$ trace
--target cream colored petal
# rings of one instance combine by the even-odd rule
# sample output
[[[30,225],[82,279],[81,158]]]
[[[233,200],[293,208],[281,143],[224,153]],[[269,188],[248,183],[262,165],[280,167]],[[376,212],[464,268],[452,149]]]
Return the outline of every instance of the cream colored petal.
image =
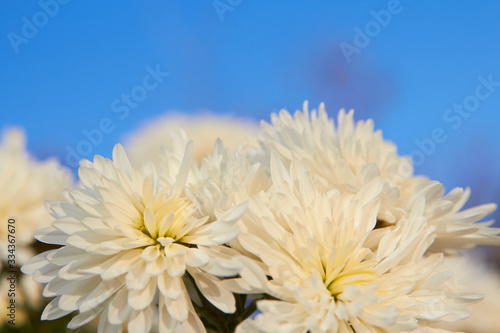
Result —
[[[56,250],[49,250],[35,256],[30,259],[26,262],[25,262],[21,268],[21,271],[25,274],[32,274],[39,269],[49,264],[49,262],[47,258],[48,255],[55,251]]]
[[[148,209],[146,209],[144,213],[144,224],[151,237],[152,238],[156,238],[158,234],[157,233],[157,227],[154,214],[153,214],[152,210]]]
[[[95,308],[102,303],[107,300],[118,290],[125,284],[121,281],[102,281],[85,299],[82,303],[80,307],[80,312],[85,312],[91,309]]]
[[[166,259],[166,263],[167,267],[166,268],[169,275],[175,277],[181,276],[185,273],[186,267],[186,265],[184,257],[180,257],[177,256],[173,257],[167,257]]]
[[[139,249],[132,249],[134,250],[125,251],[119,255],[115,256],[104,264],[106,268],[101,274],[101,278],[106,281],[113,279],[129,271],[130,267],[140,260],[140,256],[143,251]]]
[[[43,320],[52,320],[60,318],[72,312],[73,311],[68,311],[62,310],[58,307],[59,297],[57,297],[51,301],[45,308],[41,316],[42,321]]]
[[[144,274],[146,267],[146,263],[142,260],[140,260],[130,267],[125,279],[126,283],[127,289],[132,290],[139,290],[145,287],[149,280],[151,276]]]
[[[212,275],[199,271],[192,270],[191,273],[199,289],[206,299],[208,300],[215,306],[225,313],[234,313],[236,309],[234,297],[232,293],[223,287],[220,280]]]
[[[165,304],[169,314],[176,320],[180,322],[185,321],[188,317],[190,300],[186,297],[187,292],[184,289],[180,296],[174,299],[165,298]]]
[[[152,321],[151,321],[153,313],[151,308],[147,307],[146,309],[137,311],[132,311],[127,327],[129,332],[149,332],[152,325]]]
[[[68,237],[65,233],[59,230],[52,227],[48,227],[39,230],[34,233],[34,237],[41,242],[49,244],[61,245],[65,244]]]
[[[151,278],[143,289],[129,291],[128,296],[128,304],[132,309],[137,310],[142,310],[149,306],[153,300],[156,293],[157,287],[157,283],[156,278]]]
[[[195,267],[199,267],[204,265],[207,264],[210,259],[208,255],[203,251],[197,248],[191,248],[187,250],[186,257],[186,263],[188,266]]]
[[[128,292],[126,288],[123,288],[118,291],[115,294],[108,305],[108,312],[107,314],[109,322],[114,325],[120,325],[124,323],[128,318],[131,312],[132,312],[132,308],[128,306],[127,302]]]
[[[166,260],[164,256],[161,255],[157,257],[155,261],[148,263],[146,267],[146,273],[152,276],[157,276],[161,274],[161,273],[165,271],[167,265]]]
[[[174,243],[167,247],[165,247],[164,252],[166,257],[177,257],[184,258],[188,249],[186,246],[175,243]]]
[[[71,319],[67,326],[70,329],[75,329],[80,327],[86,324],[91,321],[104,311],[104,306],[100,306],[100,307],[93,309],[89,310],[88,312],[80,313]]]
[[[162,272],[164,273],[158,276],[158,287],[161,293],[166,297],[172,299],[176,299],[181,295],[183,290],[182,286],[183,282],[181,277],[174,277],[170,276],[167,272]]]

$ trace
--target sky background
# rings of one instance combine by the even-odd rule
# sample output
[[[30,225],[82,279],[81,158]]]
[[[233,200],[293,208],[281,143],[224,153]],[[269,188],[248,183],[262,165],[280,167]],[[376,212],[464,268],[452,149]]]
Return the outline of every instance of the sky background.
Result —
[[[333,118],[341,108],[354,108],[356,119],[373,118],[377,129],[383,129],[384,137],[396,143],[400,153],[418,159],[415,172],[442,181],[448,189],[472,186],[472,204],[500,201],[500,36],[500,1],[466,1],[440,2],[419,0],[387,1],[266,1],[234,0],[208,1],[88,1],[66,0],[14,1],[0,0],[0,127],[20,126],[26,129],[29,150],[40,159],[55,156],[65,165],[69,165],[68,151],[77,149],[80,142],[86,139],[84,133],[105,126],[107,133],[81,157],[90,158],[97,153],[110,158],[113,145],[122,141],[128,133],[156,115],[174,110],[194,115],[205,110],[257,121],[269,119],[269,114],[284,107],[292,111],[301,107],[305,99],[314,108],[322,101]],[[155,88],[146,92],[144,99],[129,107],[121,99],[123,94],[139,93],[145,77],[151,71],[161,71]],[[460,114],[453,111],[453,105],[466,102],[473,111]]]

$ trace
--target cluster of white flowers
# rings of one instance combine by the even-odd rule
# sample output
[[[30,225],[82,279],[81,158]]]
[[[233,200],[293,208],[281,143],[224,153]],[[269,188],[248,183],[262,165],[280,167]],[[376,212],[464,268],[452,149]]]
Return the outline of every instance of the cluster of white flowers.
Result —
[[[410,159],[398,156],[395,145],[384,140],[380,131],[374,131],[372,121],[354,123],[352,112],[340,111],[336,126],[323,107],[309,113],[306,102],[303,109],[292,115],[285,110],[273,115],[271,124],[263,122],[259,135],[229,149],[217,139],[211,152],[202,158],[192,156],[199,139],[192,141],[184,131],[168,131],[162,142],[164,148],[153,157],[133,159],[131,164],[122,145],[114,146],[112,161],[96,155],[93,161],[81,160],[78,186],[65,190],[65,201],[51,201],[47,206],[54,219],[52,225],[36,232],[35,237],[42,242],[62,246],[37,255],[24,264],[23,271],[44,285],[43,296],[52,298],[41,318],[51,321],[77,311],[67,327],[78,328],[100,316],[98,332],[122,332],[125,327],[131,332],[204,332],[208,331],[271,332],[448,332],[437,325],[464,319],[471,314],[468,305],[478,301],[481,295],[461,289],[452,278],[452,273],[441,268],[444,257],[458,256],[477,245],[500,245],[500,229],[490,228],[491,222],[480,222],[497,207],[493,203],[461,211],[470,194],[469,190],[455,189],[445,195],[441,183],[413,175]]]

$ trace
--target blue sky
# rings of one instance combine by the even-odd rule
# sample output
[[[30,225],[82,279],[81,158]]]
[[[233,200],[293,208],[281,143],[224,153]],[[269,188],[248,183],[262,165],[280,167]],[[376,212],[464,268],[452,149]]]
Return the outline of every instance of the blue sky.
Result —
[[[0,0],[0,127],[15,125],[24,127],[28,135],[29,149],[40,158],[55,156],[68,165],[68,150],[76,149],[87,133],[104,126],[103,138],[89,147],[86,158],[99,154],[109,157],[113,146],[129,132],[153,116],[172,110],[194,113],[205,110],[257,120],[268,120],[270,112],[281,108],[298,109],[306,98],[313,107],[323,101],[333,118],[340,108],[354,108],[358,119],[371,117],[387,138],[395,142],[402,154],[410,154],[419,161],[416,172],[443,181],[448,190],[457,186],[472,186],[474,204],[500,200],[500,186],[500,60],[500,1],[468,1],[440,2],[419,0],[389,1],[265,1],[233,0],[189,2],[185,1],[85,1],[69,0],[14,1]],[[122,99],[127,96],[137,96],[135,102]],[[464,105],[459,113],[453,105]]]

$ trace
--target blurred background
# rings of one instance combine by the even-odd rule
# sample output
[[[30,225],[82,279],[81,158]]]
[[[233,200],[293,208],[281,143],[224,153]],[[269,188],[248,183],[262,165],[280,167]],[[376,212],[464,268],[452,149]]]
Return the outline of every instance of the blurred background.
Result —
[[[0,98],[1,126],[16,125],[26,128],[28,138],[28,149],[40,158],[56,155],[62,163],[75,169],[74,156],[89,158],[96,154],[110,156],[112,147],[123,139],[126,134],[154,116],[171,110],[188,114],[208,111],[255,120],[269,120],[269,114],[282,108],[296,110],[307,99],[312,108],[325,101],[328,112],[334,117],[340,108],[355,109],[357,119],[372,118],[385,137],[398,145],[401,154],[412,154],[417,172],[442,181],[448,189],[458,186],[473,186],[471,204],[498,200],[500,188],[500,68],[499,1],[438,3],[426,1],[307,2],[303,1],[273,2],[237,0],[206,1],[197,3],[177,1],[42,1],[0,1]],[[92,130],[102,130],[102,138],[97,134],[91,144],[78,145]],[[433,137],[435,129],[441,129],[444,134]]]
[[[386,138],[396,143],[401,154],[412,154],[417,172],[442,181],[448,189],[458,186],[473,186],[471,204],[498,200],[500,188],[500,112],[500,20],[500,3],[496,1],[439,3],[431,1],[411,1],[313,2],[301,1],[273,2],[237,0],[206,1],[197,3],[177,1],[25,1],[2,1],[0,5],[0,126],[16,125],[24,127],[28,135],[28,149],[40,158],[56,155],[62,163],[76,170],[74,156],[89,158],[96,154],[110,156],[112,147],[128,133],[152,117],[170,110],[188,114],[208,111],[255,120],[268,120],[270,112],[285,108],[295,111],[307,99],[313,108],[323,101],[333,118],[340,108],[354,108],[358,119],[373,118],[377,128],[382,129]],[[103,125],[102,138],[96,135],[91,145],[79,144]],[[432,132],[440,128],[443,133],[434,138]]]
[[[500,1],[470,1],[438,2],[421,0],[381,1],[277,1],[224,0],[191,2],[183,1],[81,1],[71,0],[10,1],[0,0],[0,127],[19,126],[25,128],[28,138],[28,150],[39,159],[55,156],[76,173],[77,158],[92,158],[96,153],[110,158],[113,146],[150,119],[166,112],[197,114],[208,111],[254,121],[269,120],[270,113],[285,108],[292,111],[301,107],[305,99],[313,109],[324,101],[330,115],[335,118],[339,108],[354,109],[356,119],[373,118],[377,129],[383,129],[384,137],[396,143],[401,154],[413,156],[416,172],[441,181],[448,191],[455,187],[472,187],[472,195],[468,205],[500,201],[500,20]]]

